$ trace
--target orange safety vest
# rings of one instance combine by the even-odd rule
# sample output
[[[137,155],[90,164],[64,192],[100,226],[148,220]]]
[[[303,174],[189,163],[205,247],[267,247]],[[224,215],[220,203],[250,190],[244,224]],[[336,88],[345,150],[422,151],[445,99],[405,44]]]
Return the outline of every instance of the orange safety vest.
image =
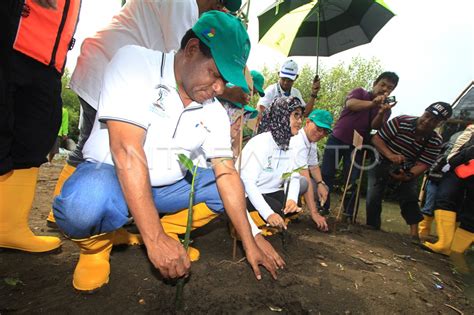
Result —
[[[454,171],[459,178],[464,179],[474,175],[474,159],[471,159],[471,160],[467,162],[456,167]]]
[[[76,28],[81,2],[81,0],[57,0],[57,10],[43,8],[32,0],[25,0],[13,48],[18,51],[46,65],[54,67],[60,74],[63,71],[68,50],[71,49],[74,41],[73,36]]]

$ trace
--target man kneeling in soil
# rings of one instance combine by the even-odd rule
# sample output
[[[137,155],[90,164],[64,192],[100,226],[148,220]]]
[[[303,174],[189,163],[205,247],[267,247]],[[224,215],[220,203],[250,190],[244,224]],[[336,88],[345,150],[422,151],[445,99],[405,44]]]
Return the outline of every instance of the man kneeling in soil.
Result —
[[[127,222],[129,211],[133,216],[146,246],[149,259],[165,278],[174,278],[188,275],[191,261],[199,258],[199,252],[193,248],[187,254],[176,236],[185,232],[191,177],[179,163],[177,153],[189,154],[201,148],[213,165],[213,169],[198,169],[195,184],[195,202],[193,218],[193,229],[208,223],[225,209],[242,239],[247,258],[257,278],[261,278],[260,263],[276,278],[276,269],[285,263],[261,234],[253,238],[245,212],[245,200],[242,184],[233,164],[228,119],[225,111],[215,99],[223,90],[226,81],[247,90],[243,70],[251,48],[247,33],[238,19],[226,13],[211,11],[204,14],[184,37],[179,52],[167,54],[136,46],[127,46],[119,50],[107,67],[95,124],[83,151],[86,160],[66,182],[60,194],[53,203],[54,215],[61,230],[79,246],[81,251],[79,261],[74,271],[73,284],[76,289],[87,291],[97,289],[108,282],[110,270],[109,255],[113,244],[117,243],[116,232]],[[158,211],[169,214],[160,219]]]
[[[452,110],[449,104],[442,102],[436,102],[426,108],[424,114],[420,117],[402,115],[394,118],[386,123],[382,127],[372,139],[372,143],[380,154],[380,158],[374,168],[369,171],[366,206],[367,216],[367,225],[380,229],[381,223],[382,201],[387,184],[390,177],[399,184],[397,194],[403,218],[410,227],[411,236],[418,241],[418,223],[423,220],[418,201],[417,185],[419,176],[425,172],[435,161],[441,150],[442,138],[434,129],[451,116]]]

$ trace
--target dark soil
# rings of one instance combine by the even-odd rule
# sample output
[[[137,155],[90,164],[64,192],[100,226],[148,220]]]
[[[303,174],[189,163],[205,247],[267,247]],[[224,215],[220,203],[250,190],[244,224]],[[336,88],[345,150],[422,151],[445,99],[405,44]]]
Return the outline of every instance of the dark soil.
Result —
[[[262,314],[278,312],[289,314],[315,313],[332,314],[459,314],[452,307],[466,314],[474,314],[474,308],[464,294],[460,275],[453,272],[448,260],[438,255],[426,252],[410,242],[408,235],[369,230],[360,225],[332,224],[332,232],[324,234],[317,231],[308,216],[303,215],[298,221],[290,224],[287,249],[283,250],[280,235],[268,238],[283,255],[288,267],[279,272],[276,282],[266,273],[261,281],[256,280],[240,249],[236,260],[232,260],[232,240],[228,233],[226,217],[221,217],[194,234],[194,246],[201,250],[201,259],[192,265],[192,274],[184,289],[185,313],[257,313]],[[72,313],[76,314],[99,313],[173,313],[176,286],[164,282],[148,261],[144,247],[114,247],[111,258],[111,274],[109,284],[93,294],[83,294],[74,290],[71,283],[73,271],[78,258],[78,249],[70,240],[64,240],[61,251],[48,254],[31,254],[3,249],[0,255],[0,313]],[[38,235],[53,235],[59,233],[46,227],[45,219],[50,207],[52,192],[63,163],[55,161],[56,165],[41,168],[36,197],[30,219],[30,225]]]

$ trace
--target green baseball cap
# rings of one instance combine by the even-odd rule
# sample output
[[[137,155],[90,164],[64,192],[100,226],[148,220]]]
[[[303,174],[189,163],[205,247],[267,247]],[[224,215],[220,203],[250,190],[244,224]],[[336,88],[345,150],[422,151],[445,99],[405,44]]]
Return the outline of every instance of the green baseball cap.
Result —
[[[261,97],[263,97],[265,94],[263,89],[264,83],[264,78],[262,74],[258,71],[254,70],[253,69],[250,73],[252,77],[253,83],[255,88]]]
[[[316,109],[312,111],[308,117],[311,121],[315,123],[318,127],[328,130],[328,132],[332,132],[332,130],[333,118],[331,113],[325,110],[322,110]]]
[[[251,45],[248,34],[240,20],[231,14],[213,10],[203,14],[192,28],[197,37],[207,46],[210,48],[213,58],[220,73],[225,80],[235,85],[241,87],[247,94],[249,91],[244,74],[244,70],[249,54]]]
[[[234,12],[238,11],[240,9],[241,5],[241,0],[224,0],[224,5],[229,11]]]

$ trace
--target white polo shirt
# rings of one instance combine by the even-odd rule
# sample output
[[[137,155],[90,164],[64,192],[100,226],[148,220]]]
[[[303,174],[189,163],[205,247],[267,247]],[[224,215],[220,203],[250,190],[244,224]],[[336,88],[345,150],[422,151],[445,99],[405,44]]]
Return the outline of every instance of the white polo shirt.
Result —
[[[278,82],[269,86],[265,89],[265,96],[261,97],[258,103],[258,105],[263,105],[261,106],[267,107],[271,104],[274,99],[280,97],[284,96],[284,93],[280,86]],[[297,89],[293,87],[292,87],[290,91],[290,95],[288,96],[293,96],[299,98],[304,106],[306,105],[303,99],[301,92]]]
[[[217,100],[211,100],[203,104],[193,102],[185,108],[177,91],[174,70],[174,53],[166,54],[136,46],[125,46],[118,51],[106,69],[97,116],[90,136],[83,149],[84,158],[89,161],[114,165],[110,153],[108,129],[105,122],[109,120],[123,121],[140,127],[146,130],[146,138],[143,145],[149,169],[152,187],[173,184],[184,177],[186,170],[179,163],[177,153],[184,153],[189,157],[194,151],[202,149],[207,159],[222,157],[232,158],[230,128],[226,111]]]
[[[81,47],[81,53],[78,58],[76,66],[71,78],[70,87],[93,108],[97,109],[105,68],[116,52],[122,47],[128,45],[137,45],[163,52],[169,52],[179,49],[181,40],[187,30],[191,28],[198,19],[199,12],[196,0],[128,0],[120,11],[107,26],[90,37],[85,39]]]
[[[274,140],[270,132],[265,132],[251,138],[242,151],[242,159],[241,178],[244,184],[246,193],[251,202],[265,220],[274,212],[265,200],[262,195],[274,192],[281,189],[283,182],[282,175],[295,169],[292,162],[290,150],[284,151],[280,149]],[[291,179],[288,198],[297,202],[299,191],[299,180],[300,174],[294,173]]]
[[[308,167],[315,166],[319,165],[318,158],[317,147],[316,143],[311,143],[307,137],[304,129],[300,129],[297,135],[293,136],[290,141],[290,149],[293,155],[293,160],[296,168],[303,167]]]

